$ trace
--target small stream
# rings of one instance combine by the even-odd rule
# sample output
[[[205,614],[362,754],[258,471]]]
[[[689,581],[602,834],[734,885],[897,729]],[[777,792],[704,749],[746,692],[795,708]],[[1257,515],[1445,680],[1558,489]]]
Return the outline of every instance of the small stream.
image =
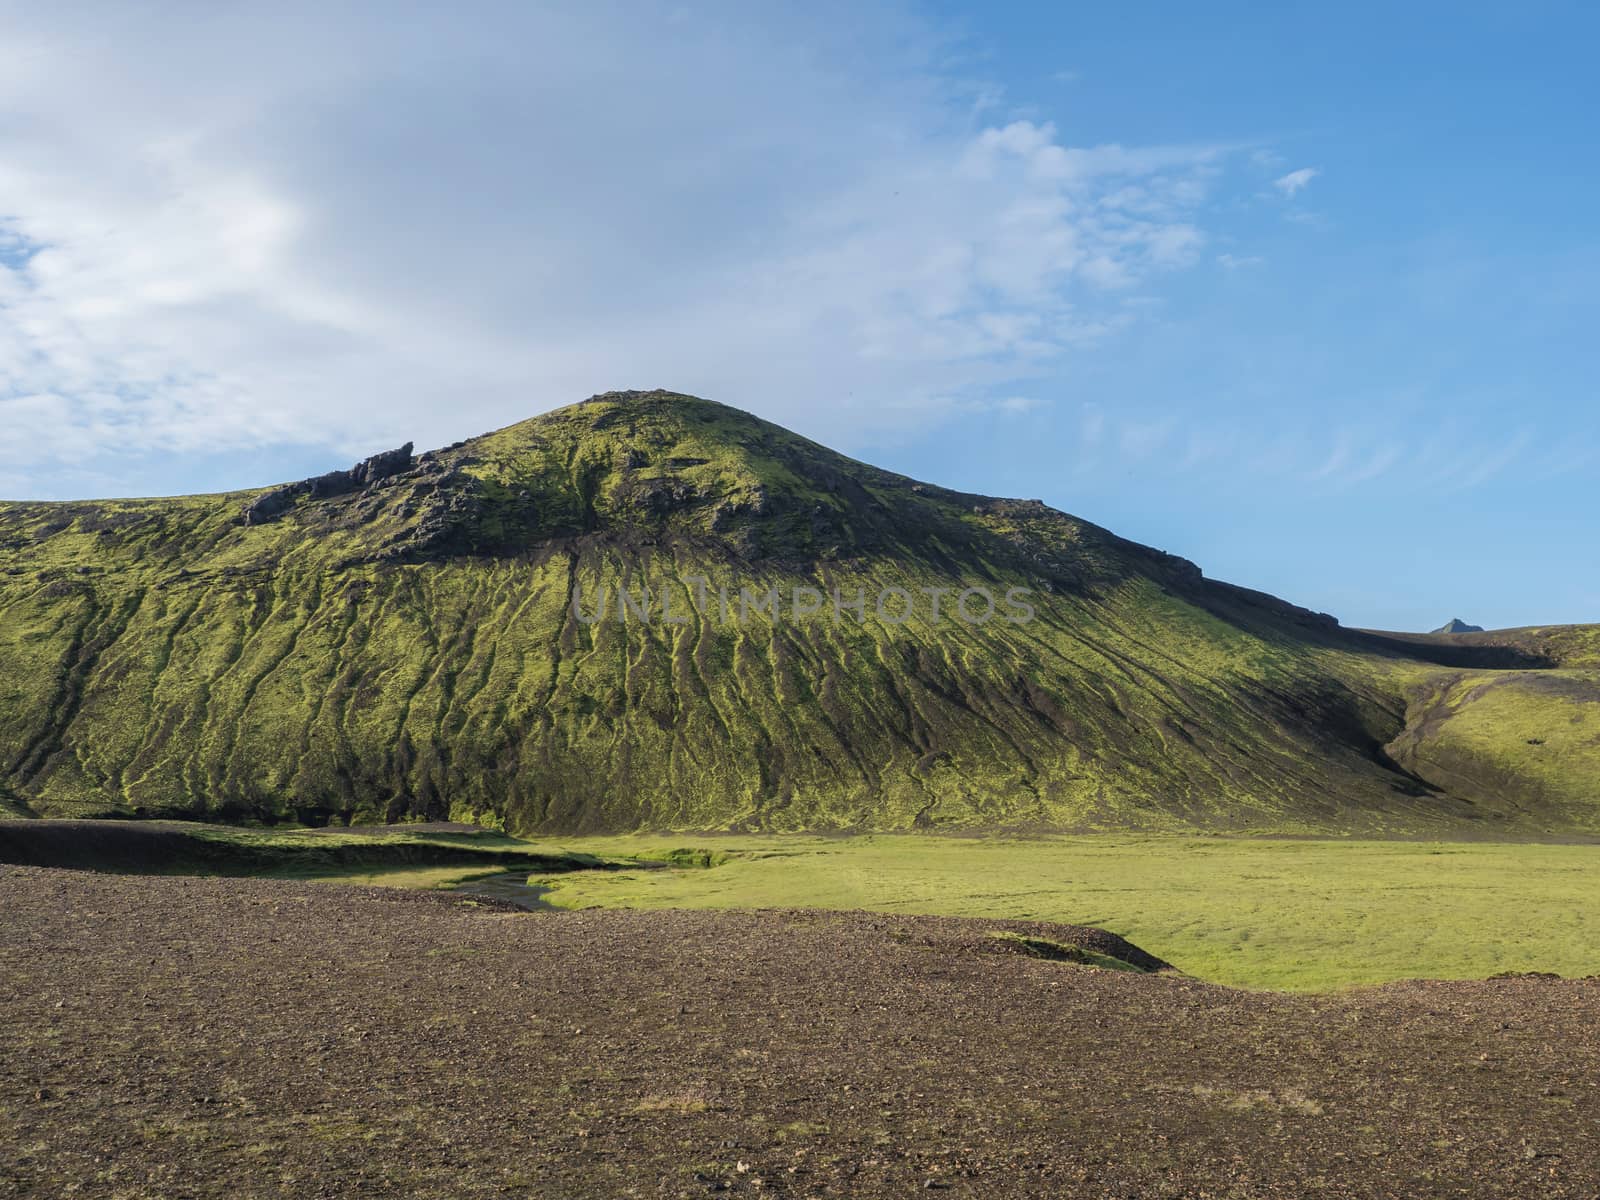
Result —
[[[542,899],[553,889],[543,885],[529,883],[529,872],[525,869],[518,871],[510,871],[461,883],[451,890],[467,895],[475,895],[513,903],[528,910],[549,910],[554,907]]]

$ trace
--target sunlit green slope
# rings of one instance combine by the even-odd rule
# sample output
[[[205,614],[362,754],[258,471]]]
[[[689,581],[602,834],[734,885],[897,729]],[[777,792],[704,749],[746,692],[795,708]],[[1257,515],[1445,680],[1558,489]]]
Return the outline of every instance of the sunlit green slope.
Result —
[[[1421,661],[1439,650],[1342,631],[1329,619],[1203,578],[1195,567],[1038,504],[955,493],[868,467],[737,410],[668,392],[608,394],[427,456],[385,456],[381,465],[287,489],[163,500],[0,505],[0,807],[42,815],[130,812],[305,820],[460,815],[501,818],[512,831],[701,828],[1105,827],[1384,831],[1589,829],[1600,809],[1578,794],[1486,793],[1430,778],[1424,754],[1390,758],[1444,667]]]

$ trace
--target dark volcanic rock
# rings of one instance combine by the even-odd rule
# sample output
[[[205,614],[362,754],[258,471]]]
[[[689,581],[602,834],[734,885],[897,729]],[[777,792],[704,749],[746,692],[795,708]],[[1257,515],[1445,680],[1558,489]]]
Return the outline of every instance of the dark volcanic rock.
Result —
[[[306,495],[315,500],[345,495],[409,470],[413,464],[413,443],[408,442],[401,447],[371,456],[347,470],[335,470],[269,491],[246,506],[243,513],[243,524],[260,525],[274,520],[289,510],[300,496]]]
[[[401,447],[371,456],[353,468],[349,473],[355,486],[366,486],[410,469],[412,462],[413,442],[407,442]]]
[[[287,511],[307,485],[302,482],[278,488],[264,494],[245,507],[243,514],[243,522],[247,525],[258,525],[268,523]]]
[[[350,470],[336,470],[312,478],[305,482],[312,499],[321,499],[348,493],[356,489]]]

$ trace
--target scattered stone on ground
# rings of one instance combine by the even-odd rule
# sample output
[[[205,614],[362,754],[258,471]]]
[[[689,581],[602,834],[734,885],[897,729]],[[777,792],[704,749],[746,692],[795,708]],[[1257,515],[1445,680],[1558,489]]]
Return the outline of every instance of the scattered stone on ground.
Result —
[[[1099,931],[1035,923],[803,911],[519,914],[454,896],[261,880],[123,876],[0,867],[0,1196],[53,1198],[580,1197],[741,1195],[892,1197],[930,1189],[967,1197],[1590,1197],[1600,1188],[1600,982],[1536,978],[1396,985],[1324,996],[1225,990],[1172,973],[1107,970],[1004,951],[998,931],[1114,955],[1135,951]]]

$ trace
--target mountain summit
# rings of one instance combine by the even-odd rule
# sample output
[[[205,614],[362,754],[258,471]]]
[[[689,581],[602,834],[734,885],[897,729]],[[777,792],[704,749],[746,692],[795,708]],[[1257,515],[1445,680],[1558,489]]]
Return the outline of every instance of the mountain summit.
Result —
[[[1485,629],[1480,626],[1468,624],[1457,618],[1453,618],[1444,625],[1430,632],[1437,634],[1482,633]]]
[[[39,815],[135,814],[313,822],[447,817],[502,822],[514,832],[636,829],[871,829],[969,827],[1432,831],[1462,826],[1588,828],[1595,815],[1585,785],[1549,773],[1556,741],[1571,736],[1582,768],[1583,730],[1553,717],[1587,695],[1583,672],[1492,671],[1476,649],[1344,630],[1330,617],[1206,578],[1195,565],[1039,503],[956,492],[864,465],[738,409],[669,392],[612,392],[435,452],[402,447],[308,481],[215,496],[0,507],[0,810]],[[1469,720],[1482,707],[1516,703],[1517,725]],[[1534,748],[1526,726],[1558,729]]]

